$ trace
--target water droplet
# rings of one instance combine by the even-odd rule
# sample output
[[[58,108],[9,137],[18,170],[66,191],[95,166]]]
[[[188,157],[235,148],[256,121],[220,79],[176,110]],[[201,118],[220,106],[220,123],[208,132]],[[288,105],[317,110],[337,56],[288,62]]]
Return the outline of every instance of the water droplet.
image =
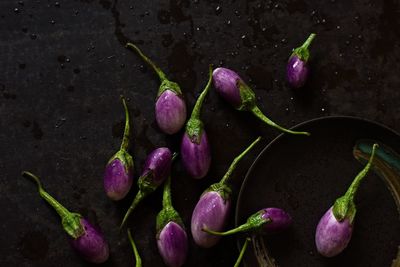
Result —
[[[19,9],[18,8],[14,8],[14,12],[17,13],[19,13]]]
[[[340,25],[338,25],[335,27],[339,30],[341,28]]]
[[[231,20],[229,20],[225,23],[228,25],[231,25]]]
[[[221,6],[217,6],[215,10],[216,15],[217,15],[221,14],[222,10]]]
[[[24,2],[22,1],[18,1],[18,4],[22,6],[24,5]]]
[[[54,25],[55,24],[55,20],[51,20],[50,23]]]
[[[325,108],[321,108],[321,111],[324,112],[325,112]]]
[[[55,4],[55,7],[60,7],[60,3],[59,2],[55,2],[54,6]]]

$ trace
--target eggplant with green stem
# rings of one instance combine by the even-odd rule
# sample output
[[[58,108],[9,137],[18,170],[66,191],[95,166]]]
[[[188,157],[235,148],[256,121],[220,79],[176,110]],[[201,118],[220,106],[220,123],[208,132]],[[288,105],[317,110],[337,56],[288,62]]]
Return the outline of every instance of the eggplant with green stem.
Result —
[[[156,238],[159,252],[162,257],[165,264],[170,267],[179,267],[185,264],[188,248],[188,243],[186,231],[182,220],[178,212],[174,208],[172,204],[171,193],[171,177],[170,175],[164,184],[163,199],[163,207],[157,216],[156,230],[157,234]]]
[[[102,233],[92,225],[81,215],[77,213],[71,212],[68,210],[48,193],[43,188],[39,177],[29,172],[25,171],[21,174],[25,177],[32,179],[37,185],[40,196],[51,206],[52,206],[60,217],[63,228],[70,238],[71,245],[78,254],[86,260],[92,263],[96,263],[97,264],[105,262],[109,257],[109,246]]]
[[[155,116],[157,124],[162,131],[167,134],[174,134],[178,132],[183,126],[186,120],[187,115],[186,106],[180,86],[175,82],[168,80],[164,72],[152,61],[146,56],[142,52],[137,46],[131,43],[127,43],[126,47],[133,50],[155,71],[158,76],[160,80],[160,84],[156,100],[155,111]]]
[[[186,124],[185,132],[182,139],[181,146],[181,157],[184,166],[189,175],[196,179],[203,178],[207,173],[210,167],[211,159],[211,155],[209,141],[203,123],[200,118],[201,107],[208,92],[212,81],[212,67],[210,66],[208,83],[198,99],[193,110],[190,118]]]
[[[120,230],[124,226],[127,220],[132,212],[141,201],[150,194],[154,192],[165,180],[170,173],[171,165],[173,160],[176,156],[176,154],[173,155],[169,148],[162,147],[154,150],[147,156],[141,176],[138,179],[138,184],[139,190],[127,211],[120,226]]]
[[[122,95],[121,98],[124,107],[125,115],[125,127],[124,131],[123,138],[119,151],[111,157],[106,166],[104,176],[104,188],[107,195],[110,199],[115,200],[120,200],[124,198],[127,194],[132,186],[133,180],[133,175],[134,165],[132,157],[128,151],[129,146],[130,128],[130,122],[129,111],[125,99]]]
[[[318,252],[325,257],[332,257],[338,255],[346,248],[350,241],[352,236],[355,217],[357,211],[354,199],[358,189],[365,176],[366,176],[372,166],[378,144],[374,144],[373,146],[371,155],[368,162],[362,170],[357,175],[344,195],[337,199],[332,207],[327,210],[320,220],[316,228],[315,241]]]
[[[232,70],[225,68],[221,67],[213,70],[213,80],[214,86],[216,90],[222,97],[236,109],[240,111],[247,111],[252,112],[255,116],[268,125],[281,131],[287,133],[297,135],[305,135],[309,136],[311,134],[307,132],[302,132],[294,131],[287,129],[277,124],[267,117],[263,113],[259,108],[256,102],[256,97],[254,92],[241,78],[237,73]]]
[[[260,141],[261,137],[259,137],[239,155],[234,160],[231,164],[227,172],[219,182],[211,185],[208,189],[203,192],[193,211],[191,221],[191,230],[193,238],[196,244],[202,247],[208,248],[214,246],[219,240],[218,236],[211,235],[203,231],[203,227],[209,229],[216,231],[221,231],[224,227],[230,211],[231,203],[231,197],[232,191],[231,187],[228,183],[232,173],[235,170],[238,163],[256,144]]]

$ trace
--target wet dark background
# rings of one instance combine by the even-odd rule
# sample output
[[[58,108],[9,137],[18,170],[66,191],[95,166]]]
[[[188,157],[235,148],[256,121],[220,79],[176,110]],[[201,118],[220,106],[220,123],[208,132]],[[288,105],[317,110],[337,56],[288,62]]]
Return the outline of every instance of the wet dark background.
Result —
[[[0,188],[1,211],[0,216],[0,266],[88,266],[70,248],[56,215],[39,197],[34,185],[20,176],[21,170],[29,170],[41,176],[46,189],[70,209],[80,212],[102,228],[111,245],[111,258],[104,266],[133,266],[133,257],[125,233],[119,235],[117,227],[133,196],[134,191],[122,203],[113,203],[104,196],[102,185],[102,172],[107,159],[118,149],[123,126],[123,110],[119,98],[121,92],[130,99],[129,105],[133,120],[133,153],[138,174],[146,154],[155,147],[168,145],[176,151],[181,135],[169,137],[160,133],[154,121],[154,100],[158,86],[158,79],[132,52],[125,49],[124,44],[129,40],[135,42],[166,71],[170,78],[180,83],[190,109],[206,81],[208,64],[221,65],[237,70],[255,90],[260,108],[281,124],[289,126],[312,118],[329,115],[354,115],[374,120],[400,131],[399,113],[400,5],[397,0],[265,1],[201,1],[123,1],[113,0],[51,1],[1,0],[0,5]],[[247,114],[236,112],[211,91],[205,103],[202,116],[212,144],[213,163],[209,175],[199,182],[186,176],[179,163],[174,168],[174,204],[188,226],[192,209],[202,191],[222,176],[233,158],[258,135],[264,135],[264,143],[244,159],[235,175],[236,190],[248,167],[262,146],[279,134]],[[155,243],[155,216],[161,208],[160,191],[140,206],[131,218],[130,223],[146,266],[162,266]],[[318,34],[311,48],[313,71],[305,88],[294,92],[285,83],[285,64],[292,49],[302,43],[311,31]],[[227,238],[211,251],[191,246],[187,266],[232,266],[237,254],[234,238]]]

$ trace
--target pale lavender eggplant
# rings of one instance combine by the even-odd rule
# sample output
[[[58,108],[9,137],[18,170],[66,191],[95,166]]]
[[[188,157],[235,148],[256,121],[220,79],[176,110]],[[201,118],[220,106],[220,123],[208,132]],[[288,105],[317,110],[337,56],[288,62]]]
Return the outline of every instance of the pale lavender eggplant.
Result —
[[[242,81],[239,75],[235,72],[231,70],[226,68],[221,67],[213,70],[213,80],[214,86],[216,90],[222,97],[226,101],[231,104],[234,108],[239,109],[242,104],[242,100],[240,95],[240,91],[238,88],[238,81]]]
[[[231,195],[232,191],[228,183],[232,173],[235,169],[239,161],[260,141],[261,137],[259,137],[233,160],[227,172],[219,182],[211,185],[201,196],[193,211],[191,221],[191,230],[193,238],[196,244],[202,247],[208,248],[214,246],[219,241],[219,237],[211,235],[203,231],[203,227],[209,229],[216,231],[221,231],[225,226],[225,224],[230,212],[231,202]]]
[[[220,238],[220,237],[208,234],[201,229],[205,228],[210,229],[216,231],[222,231],[226,224],[226,222],[230,212],[231,202],[230,198],[225,200],[219,192],[210,191],[204,193],[196,205],[192,215],[191,224],[191,232],[195,243],[200,247],[209,248],[217,244]]]
[[[120,226],[120,230],[123,227],[131,213],[142,200],[148,195],[156,190],[165,180],[169,175],[173,158],[172,152],[167,147],[162,147],[154,150],[147,156],[143,169],[141,176],[138,179],[138,184],[139,190],[126,213],[124,217]]]
[[[90,262],[99,264],[104,262],[108,259],[109,255],[109,246],[101,232],[94,227],[85,219],[81,219],[81,223],[84,229],[84,234],[77,238],[71,240],[71,244],[74,249],[85,259]]]
[[[127,194],[132,186],[133,180],[133,173],[134,165],[132,156],[128,152],[129,145],[130,127],[130,121],[128,108],[126,104],[125,98],[121,96],[125,112],[125,127],[123,137],[121,144],[120,149],[108,162],[105,169],[104,177],[103,182],[105,191],[108,197],[113,200],[120,200],[124,198]]]
[[[247,232],[251,231],[253,232],[257,232],[261,234],[272,234],[280,232],[290,227],[292,223],[292,219],[290,215],[285,211],[279,208],[266,208],[257,212],[249,217],[245,223],[233,229],[224,232],[216,231],[210,229],[205,227],[201,230],[212,235],[219,236],[225,236],[234,234],[242,232]]]
[[[294,131],[287,129],[277,124],[270,119],[261,111],[257,105],[256,101],[256,97],[254,92],[240,77],[237,73],[232,70],[225,68],[216,68],[213,73],[213,78],[214,86],[217,92],[229,103],[236,109],[240,111],[248,111],[250,112],[262,121],[268,125],[281,131],[286,133],[298,135],[311,135],[307,132],[302,132]]]
[[[176,133],[183,127],[187,117],[186,106],[183,96],[182,92],[178,84],[167,79],[165,73],[153,62],[146,56],[142,52],[137,46],[131,43],[127,43],[126,47],[133,49],[157,74],[160,80],[160,84],[156,100],[155,113],[156,121],[159,127],[164,133],[168,134],[172,134]]]
[[[157,123],[159,127],[164,133],[171,134],[175,134],[181,129],[185,122],[187,116],[186,105],[181,95],[178,94],[170,90],[166,90],[159,96],[156,102],[155,109],[155,115]]]
[[[162,202],[163,206],[162,210],[158,213],[156,221],[156,229],[157,233],[156,238],[159,252],[162,257],[165,264],[170,267],[179,267],[185,264],[188,248],[188,243],[186,231],[182,220],[178,212],[174,208],[172,204],[171,187],[171,174],[164,183],[163,200]]]
[[[347,246],[350,242],[353,230],[353,225],[347,217],[341,221],[337,220],[334,215],[331,207],[323,216],[319,222],[316,230],[315,241],[318,252],[322,255],[326,257],[332,257],[337,255],[341,253]]]
[[[378,144],[374,144],[372,147],[372,152],[368,162],[355,178],[344,195],[336,199],[334,204],[322,217],[317,226],[315,236],[315,241],[318,252],[325,257],[332,257],[337,255],[343,251],[347,246],[351,239],[355,217],[357,211],[354,199],[360,184],[371,168]]]
[[[165,264],[170,267],[180,267],[185,263],[187,255],[188,247],[188,243],[186,231],[177,222],[171,221],[165,225],[159,234],[157,240],[157,244],[159,252],[163,259]]]
[[[183,164],[190,176],[197,179],[205,177],[209,169],[211,162],[211,154],[210,147],[207,135],[200,117],[201,108],[205,98],[210,88],[212,81],[212,65],[209,68],[209,78],[206,86],[198,98],[194,107],[190,118],[186,124],[185,131],[181,143],[181,156]]]
[[[33,180],[37,185],[40,196],[50,205],[51,205],[58,214],[60,216],[63,228],[71,239],[71,246],[86,260],[93,263],[103,263],[109,258],[109,246],[102,233],[94,227],[85,219],[80,214],[69,211],[55,199],[43,189],[40,178],[29,172],[24,171],[22,175]]]
[[[197,179],[202,178],[206,175],[209,169],[211,162],[211,154],[210,147],[207,135],[203,129],[199,143],[193,142],[187,133],[185,132],[183,136],[181,144],[181,148],[182,162],[186,170],[190,176]]]
[[[303,45],[293,50],[293,52],[289,58],[287,65],[286,72],[287,80],[289,85],[293,88],[298,88],[303,87],[307,79],[309,73],[309,69],[308,62],[310,54],[308,48],[313,40],[317,34],[312,33],[303,44]]]

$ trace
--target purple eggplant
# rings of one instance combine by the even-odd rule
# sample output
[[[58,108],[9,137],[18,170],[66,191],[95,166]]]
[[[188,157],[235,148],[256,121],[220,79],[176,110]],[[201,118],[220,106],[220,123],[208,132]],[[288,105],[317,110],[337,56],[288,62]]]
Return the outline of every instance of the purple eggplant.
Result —
[[[131,43],[127,43],[126,47],[133,49],[147,64],[151,66],[153,70],[157,73],[161,83],[159,88],[156,100],[155,111],[155,116],[157,123],[159,127],[164,133],[169,134],[174,134],[178,132],[183,126],[186,120],[187,115],[186,106],[181,90],[178,84],[167,79],[165,73],[157,66],[146,56],[145,56],[137,46]]]
[[[257,212],[249,217],[245,223],[233,229],[224,232],[220,232],[211,230],[206,227],[203,228],[203,231],[213,235],[221,236],[225,236],[230,235],[241,232],[250,232],[248,231],[258,232],[264,234],[271,234],[280,232],[286,229],[291,226],[292,222],[292,218],[288,213],[281,209],[277,208],[266,208]]]
[[[138,180],[138,184],[139,190],[125,215],[121,224],[119,228],[122,228],[131,213],[142,200],[149,194],[153,192],[162,184],[169,174],[170,172],[172,160],[172,153],[169,149],[165,147],[161,147],[154,150],[147,156],[142,173]]]
[[[127,230],[129,240],[131,244],[134,253],[135,259],[135,266],[138,267],[142,267],[142,261],[138,251],[135,243],[133,238],[132,237],[130,229]]]
[[[245,241],[244,245],[243,246],[235,263],[234,267],[239,267],[245,252],[247,250],[248,244],[251,240],[250,238],[246,238]]]
[[[122,95],[121,98],[124,107],[125,113],[125,127],[124,131],[123,138],[119,151],[111,157],[106,166],[104,176],[104,188],[107,195],[110,199],[115,200],[120,200],[124,198],[127,194],[132,186],[133,180],[133,173],[134,165],[132,157],[127,151],[129,147],[130,125],[129,112],[126,103],[125,99]]]
[[[242,111],[250,111],[258,118],[268,125],[273,127],[283,132],[291,134],[302,135],[311,135],[307,132],[303,132],[293,131],[285,128],[277,124],[264,115],[257,105],[254,91],[245,83],[237,73],[229,69],[220,67],[214,70],[213,73],[213,78],[214,86],[217,92],[228,102],[236,109]]]
[[[317,249],[320,254],[326,257],[332,257],[337,255],[345,249],[350,241],[352,234],[354,221],[356,213],[356,206],[354,200],[354,198],[361,182],[371,168],[375,154],[378,145],[374,143],[371,155],[368,162],[361,172],[357,175],[345,194],[337,199],[334,204],[321,218],[316,229],[315,240]]]
[[[89,262],[96,263],[103,263],[109,258],[109,247],[102,233],[94,227],[78,213],[74,213],[69,211],[43,189],[40,178],[29,172],[25,171],[21,174],[25,177],[28,177],[34,180],[37,185],[40,196],[49,204],[53,207],[60,217],[62,222],[62,226],[71,239],[71,245],[79,255]]]
[[[232,173],[241,159],[262,139],[259,136],[250,146],[234,159],[225,175],[223,177],[219,182],[211,185],[208,189],[204,191],[194,209],[191,220],[191,230],[193,238],[196,244],[202,247],[208,248],[213,246],[221,239],[217,236],[211,235],[203,231],[203,227],[215,231],[220,231],[225,227],[226,221],[229,215],[231,204],[231,188],[228,182]]]
[[[286,71],[288,84],[293,88],[298,88],[303,87],[307,79],[309,73],[309,69],[308,62],[310,54],[308,49],[316,34],[312,33],[303,44],[303,45],[294,49],[288,61]]]
[[[187,122],[185,132],[182,139],[181,146],[181,156],[183,164],[189,175],[196,179],[203,178],[207,173],[209,169],[211,161],[211,155],[209,141],[203,123],[200,118],[200,112],[204,99],[208,92],[212,81],[212,69],[210,65],[209,79],[205,88],[199,97],[196,103],[190,118]]]
[[[171,197],[171,179],[170,175],[164,185],[163,200],[163,208],[157,216],[157,224],[156,228],[157,234],[156,238],[159,252],[162,257],[165,264],[170,267],[180,267],[185,263],[188,249],[188,243],[186,231],[180,215],[173,207]]]

